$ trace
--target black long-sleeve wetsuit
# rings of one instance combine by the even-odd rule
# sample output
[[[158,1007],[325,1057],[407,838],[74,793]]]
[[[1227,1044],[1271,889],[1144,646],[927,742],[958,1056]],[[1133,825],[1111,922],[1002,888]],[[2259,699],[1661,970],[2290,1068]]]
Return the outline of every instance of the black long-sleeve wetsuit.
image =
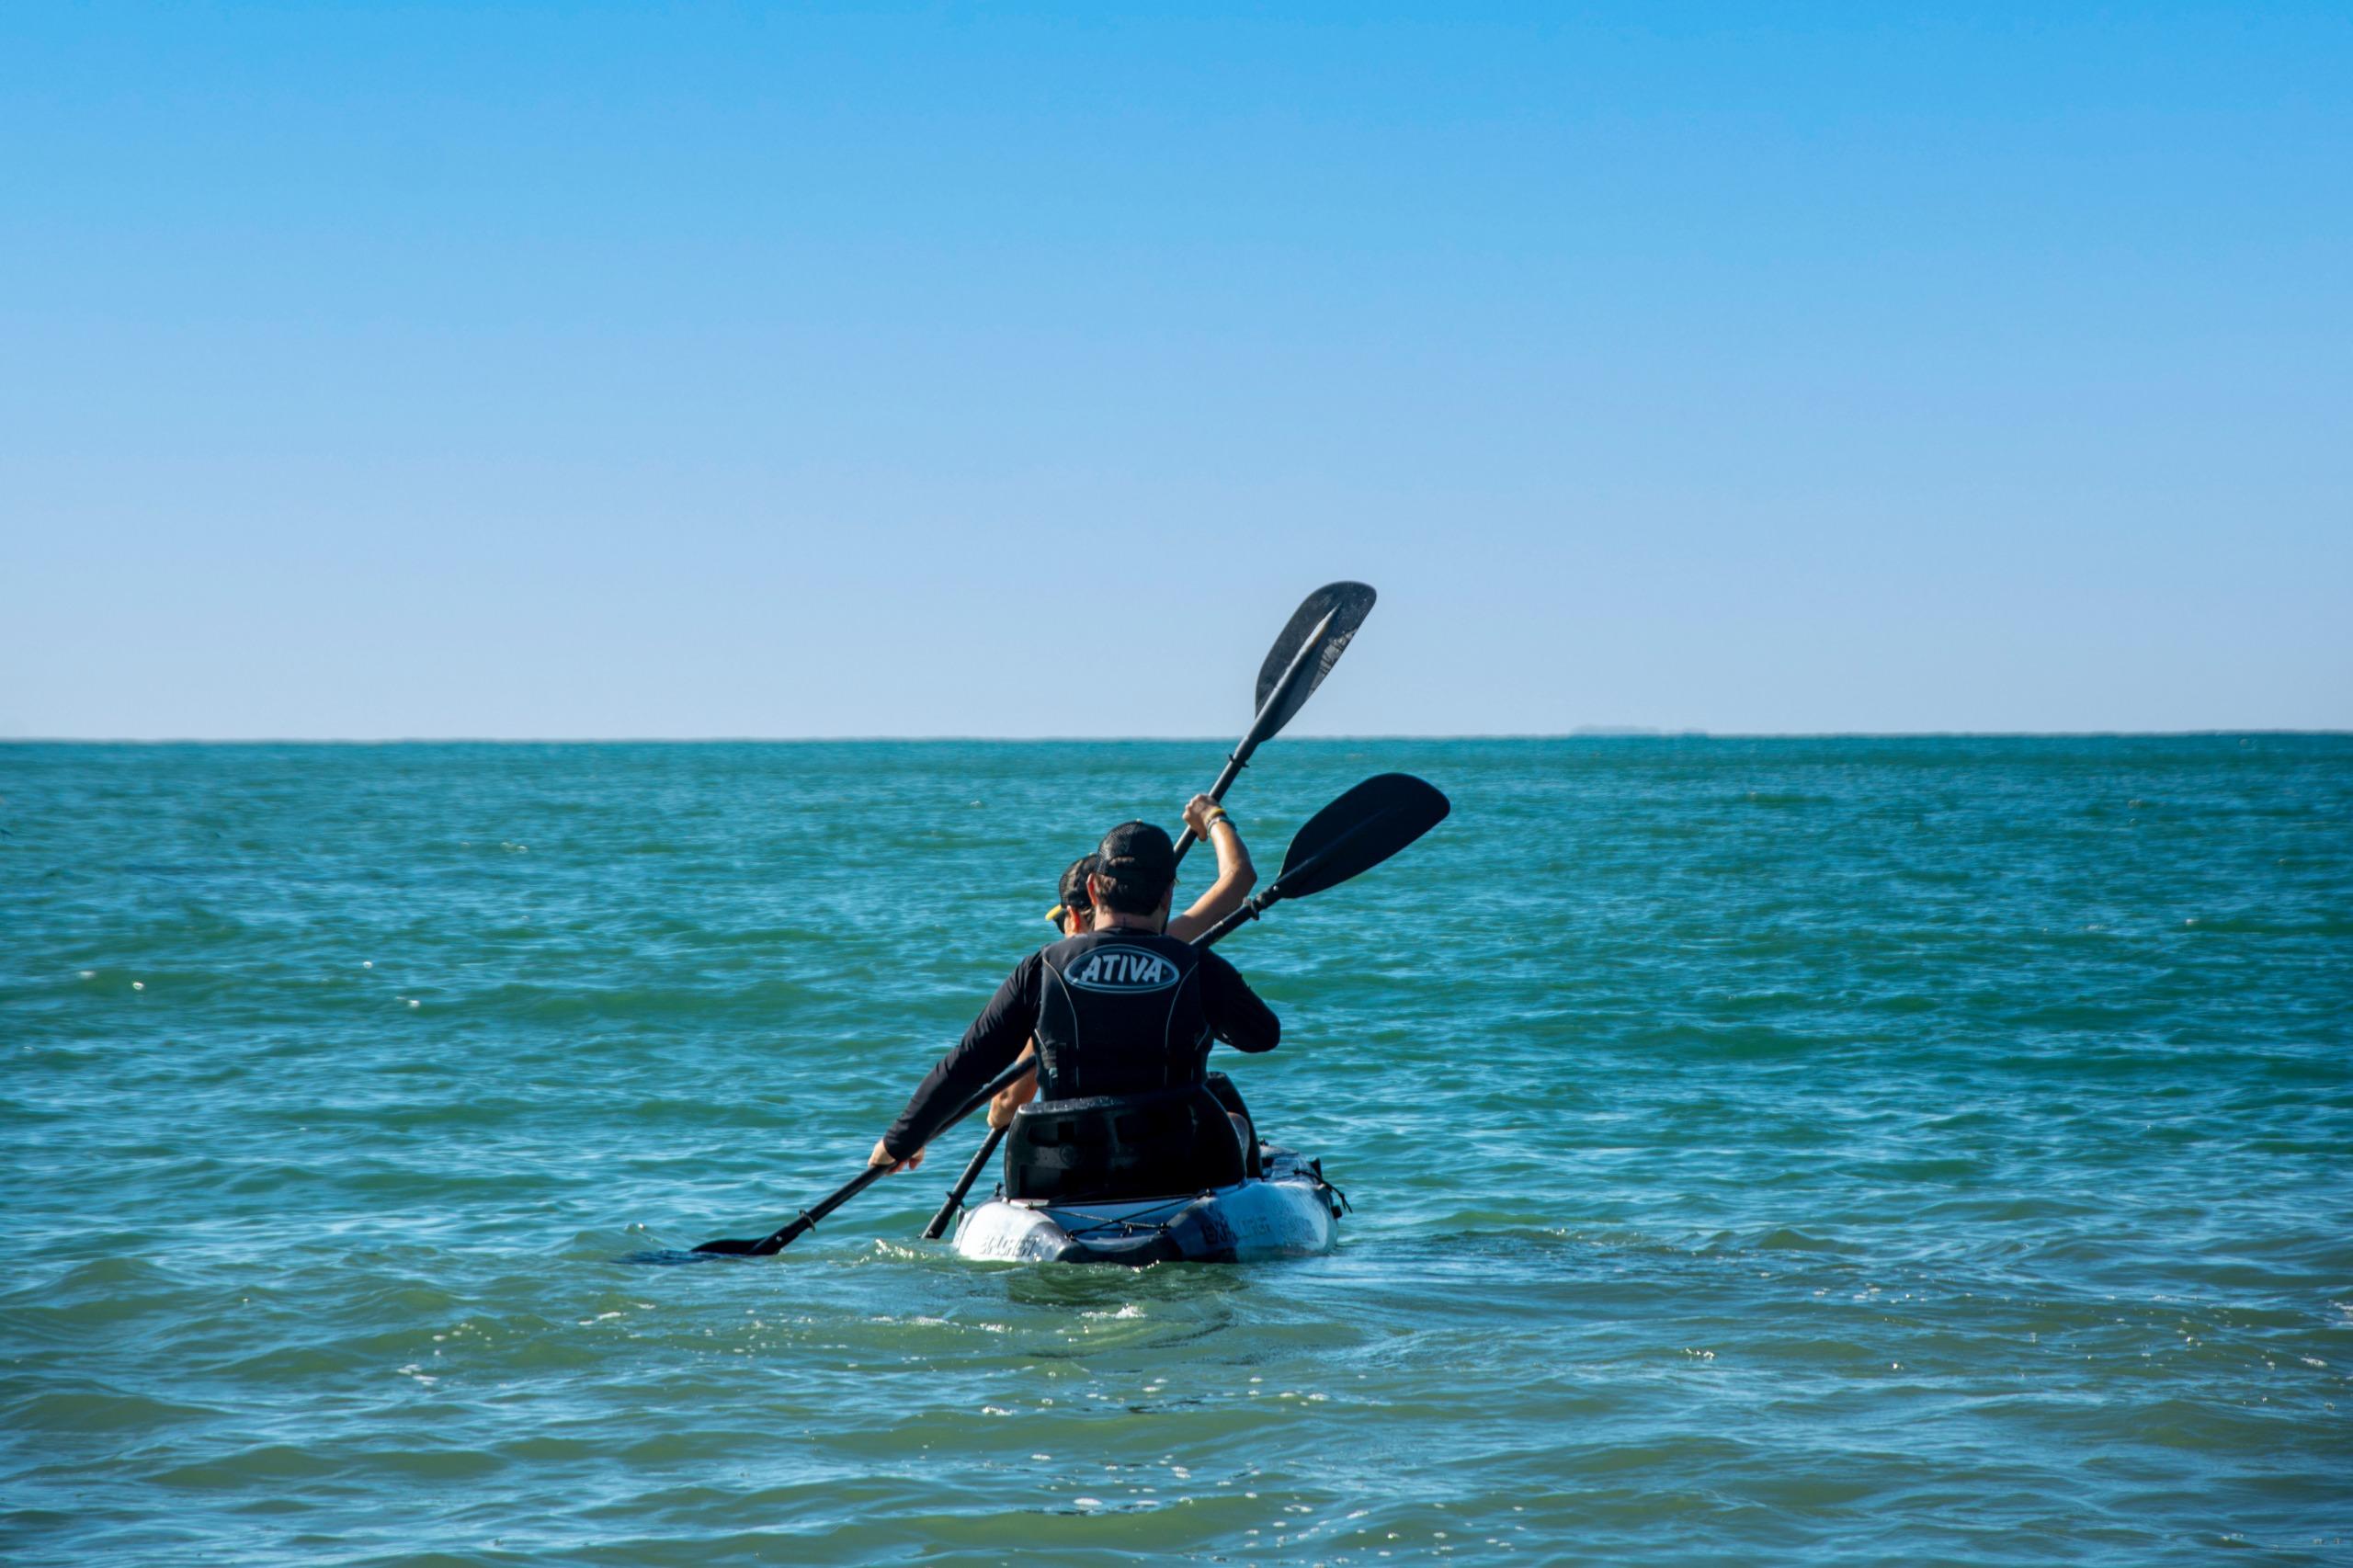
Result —
[[[1273,1050],[1279,1040],[1279,1020],[1230,964],[1217,955],[1156,933],[1117,929],[1086,933],[1051,944],[1018,963],[961,1040],[925,1078],[882,1142],[893,1158],[905,1158],[922,1147],[1035,1037],[1040,1056],[1040,1092],[1045,1098],[1137,1093],[1201,1080],[1212,1038],[1251,1053]]]

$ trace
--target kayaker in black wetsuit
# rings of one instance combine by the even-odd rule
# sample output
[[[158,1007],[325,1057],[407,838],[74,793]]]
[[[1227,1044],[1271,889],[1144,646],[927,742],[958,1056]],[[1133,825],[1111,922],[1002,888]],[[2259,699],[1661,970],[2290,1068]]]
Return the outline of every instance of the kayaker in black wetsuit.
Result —
[[[1223,805],[1205,794],[1196,794],[1184,809],[1183,819],[1197,839],[1209,843],[1217,858],[1218,874],[1211,885],[1186,911],[1166,920],[1165,935],[1189,943],[1243,903],[1256,884],[1256,866]],[[1065,937],[1074,937],[1094,929],[1094,907],[1086,881],[1098,858],[1091,853],[1072,863],[1060,879],[1057,903],[1046,916]],[[1038,1079],[1032,1071],[993,1098],[985,1119],[992,1128],[1008,1127],[1018,1108],[1036,1096]],[[1024,1048],[1024,1056],[1034,1054],[1034,1043]]]
[[[874,1147],[869,1164],[907,1169],[919,1165],[926,1144],[993,1076],[1015,1061],[1034,1035],[1047,1098],[1132,1094],[1202,1081],[1212,1038],[1251,1053],[1273,1049],[1279,1040],[1279,1020],[1225,960],[1165,935],[1176,868],[1173,845],[1165,831],[1133,821],[1107,834],[1087,880],[1095,928],[1052,944],[1019,962],[966,1032],[919,1085],[898,1119]]]

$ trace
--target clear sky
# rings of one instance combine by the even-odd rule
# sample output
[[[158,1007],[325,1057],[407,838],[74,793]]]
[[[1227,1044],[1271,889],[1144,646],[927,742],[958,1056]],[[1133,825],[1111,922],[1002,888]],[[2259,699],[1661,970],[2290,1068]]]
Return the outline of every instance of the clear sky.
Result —
[[[2234,7],[2170,6],[720,6],[15,5],[0,7],[0,735],[286,737],[1223,733],[1240,729],[1263,648],[1307,588],[1342,575],[1372,581],[1383,600],[1301,733],[1530,733],[1614,723],[1762,732],[2353,727],[2353,8],[2273,1]]]

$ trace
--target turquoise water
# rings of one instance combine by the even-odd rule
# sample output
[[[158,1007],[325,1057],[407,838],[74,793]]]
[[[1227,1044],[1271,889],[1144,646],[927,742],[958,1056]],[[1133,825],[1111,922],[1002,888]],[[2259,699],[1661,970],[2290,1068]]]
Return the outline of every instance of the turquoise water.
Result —
[[[1059,868],[1117,817],[1168,812],[1216,770],[1214,744],[0,748],[0,1116],[16,1255],[0,1294],[0,1553],[15,1563],[638,1563],[1118,1561],[2106,1563],[2353,1562],[2353,739],[2199,739],[1277,743],[1232,796],[1265,866],[1312,808],[1370,771],[1410,768],[1450,793],[1456,815],[1395,863],[1238,935],[1225,949],[1286,1017],[1274,1056],[1223,1059],[1270,1132],[1318,1154],[1357,1204],[1335,1256],[1293,1265],[1110,1273],[969,1265],[913,1238],[975,1135],[968,1127],[774,1263],[643,1268],[626,1254],[764,1231],[851,1173],[915,1081],[1029,944]]]

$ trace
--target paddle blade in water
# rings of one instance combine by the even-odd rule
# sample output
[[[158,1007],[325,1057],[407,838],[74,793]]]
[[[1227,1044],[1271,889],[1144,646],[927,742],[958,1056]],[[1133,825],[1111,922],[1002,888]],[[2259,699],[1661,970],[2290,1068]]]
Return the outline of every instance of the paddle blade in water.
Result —
[[[692,1251],[698,1255],[713,1256],[759,1256],[764,1242],[758,1240],[733,1239],[718,1239],[699,1244]]]
[[[1305,642],[1328,614],[1332,619],[1321,640],[1320,651],[1310,655],[1312,674],[1293,688],[1259,739],[1270,738],[1287,724],[1332,669],[1376,601],[1375,589],[1361,583],[1339,582],[1317,589],[1302,602],[1267,656],[1256,681],[1256,707],[1262,710]]]
[[[705,1263],[735,1255],[708,1252],[701,1249],[688,1250],[665,1248],[641,1251],[622,1256],[618,1261],[625,1265],[650,1267],[673,1267]]]
[[[1272,889],[1285,898],[1302,897],[1328,889],[1380,864],[1427,833],[1447,815],[1451,806],[1443,793],[1414,776],[1392,772],[1370,778],[1334,801],[1307,823],[1295,836]]]

